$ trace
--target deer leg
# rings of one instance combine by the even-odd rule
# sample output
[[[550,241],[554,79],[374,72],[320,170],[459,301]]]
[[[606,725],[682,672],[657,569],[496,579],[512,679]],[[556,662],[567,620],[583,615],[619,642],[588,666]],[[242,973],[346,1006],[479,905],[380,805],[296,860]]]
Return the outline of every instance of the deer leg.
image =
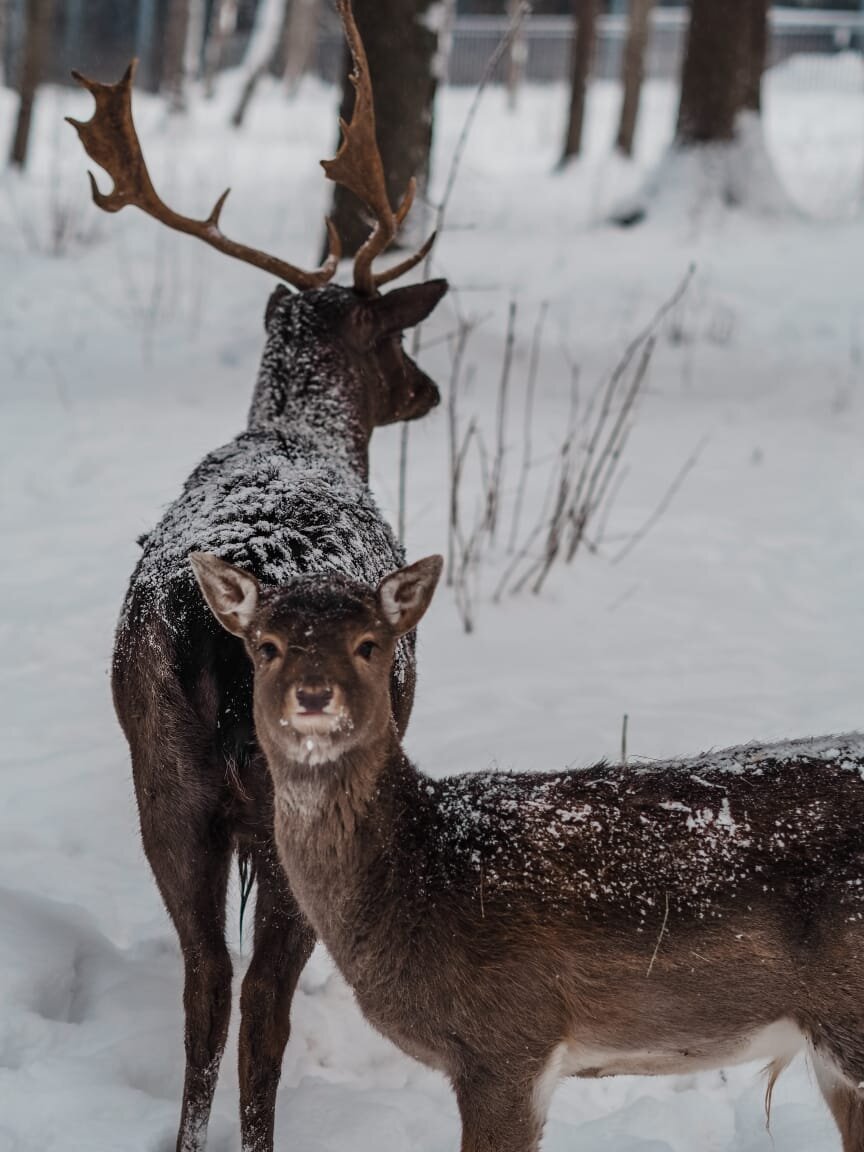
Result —
[[[196,804],[191,799],[192,790],[182,785],[180,776],[163,764],[160,774],[136,772],[143,845],[165,904],[178,933],[184,964],[184,1033],[186,1060],[182,1108],[176,1147],[178,1152],[203,1152],[213,1096],[230,1017],[232,968],[224,937],[227,882],[233,845],[228,830],[219,818],[216,792],[208,798],[204,787],[195,792]],[[158,778],[159,786],[149,785]]]
[[[841,1136],[843,1152],[864,1152],[864,1096],[858,1086],[861,1082],[861,1076],[854,1073],[854,1068],[846,1066],[842,1053],[839,1057],[833,1052],[828,1054],[822,1049],[812,1052],[812,1059],[818,1084],[835,1120]]]
[[[470,1069],[456,1084],[456,1093],[463,1126],[461,1152],[537,1152],[545,1120],[545,1093],[534,1088],[539,1079],[529,1075],[526,1080],[515,1083],[485,1071],[479,1072]]]
[[[299,911],[271,844],[256,854],[256,877],[257,885],[253,955],[242,986],[239,1062],[242,1152],[272,1152],[273,1144],[275,1104],[284,1050],[290,1033],[290,1009],[297,982],[314,946],[314,933]]]

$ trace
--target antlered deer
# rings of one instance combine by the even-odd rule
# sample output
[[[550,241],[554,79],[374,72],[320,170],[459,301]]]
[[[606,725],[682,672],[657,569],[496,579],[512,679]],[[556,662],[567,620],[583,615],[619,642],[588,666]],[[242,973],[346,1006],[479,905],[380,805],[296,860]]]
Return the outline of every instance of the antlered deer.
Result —
[[[540,774],[478,773],[433,781],[407,760],[389,711],[388,683],[398,639],[417,624],[431,598],[442,564],[436,556],[391,574],[374,591],[346,578],[305,576],[277,590],[260,588],[253,576],[210,555],[190,557],[205,597],[225,629],[243,639],[255,670],[255,727],[274,781],[276,845],[298,903],[325,942],[370,1021],[411,1055],[446,1072],[454,1085],[463,1122],[462,1152],[536,1152],[553,1088],[559,1077],[685,1073],[756,1059],[767,1063],[770,1086],[798,1049],[808,1050],[848,1152],[864,1149],[864,734],[736,748],[687,760]]]
[[[378,288],[415,265],[429,247],[380,273],[372,262],[391,243],[411,205],[413,183],[396,212],[389,206],[376,142],[370,78],[348,0],[339,0],[353,61],[357,103],[336,158],[324,164],[329,177],[347,186],[368,205],[376,226],[355,259],[353,289],[329,284],[338,264],[339,244],[331,226],[331,254],[320,270],[309,273],[226,238],[218,226],[224,194],[205,221],[180,216],[159,199],[149,177],[131,115],[132,66],[118,85],[78,78],[97,100],[93,120],[75,125],[90,156],[112,176],[115,189],[103,195],[92,178],[94,200],[108,212],[133,204],[163,223],[276,275],[301,291],[277,287],[267,304],[265,347],[245,432],[204,458],[154,531],[147,536],[120,618],[112,667],[115,708],[130,746],[144,848],[181,943],[185,967],[184,993],[186,1068],[177,1152],[199,1152],[203,1147],[231,1006],[231,965],[225,939],[226,886],[235,849],[248,882],[257,881],[253,954],[242,986],[239,1052],[243,1152],[269,1152],[273,1142],[274,1107],[294,988],[314,943],[313,931],[299,912],[280,868],[273,840],[271,781],[254,735],[251,672],[241,644],[218,628],[199,595],[186,558],[192,549],[207,549],[250,568],[263,582],[277,584],[304,571],[337,571],[374,584],[403,557],[367,486],[369,441],[374,427],[423,416],[440,401],[437,387],[402,350],[401,333],[427,317],[447,289],[440,279],[379,295]],[[395,724],[403,733],[411,711],[415,672],[413,637],[405,636],[394,661],[389,694]]]

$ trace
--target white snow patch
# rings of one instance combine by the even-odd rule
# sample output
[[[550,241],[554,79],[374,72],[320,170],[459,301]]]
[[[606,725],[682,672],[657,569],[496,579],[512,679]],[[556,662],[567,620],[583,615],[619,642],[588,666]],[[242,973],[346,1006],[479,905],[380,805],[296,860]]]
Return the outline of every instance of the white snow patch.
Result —
[[[419,632],[419,688],[407,746],[421,764],[441,774],[501,762],[516,769],[592,762],[617,754],[622,713],[629,713],[631,746],[649,758],[739,744],[728,771],[745,762],[747,739],[850,730],[863,724],[864,412],[860,191],[864,184],[860,56],[823,60],[826,84],[802,91],[791,62],[767,77],[764,144],[800,217],[721,209],[696,219],[663,216],[626,232],[605,226],[613,206],[662,159],[674,129],[675,89],[647,83],[634,163],[608,157],[621,93],[601,82],[591,92],[585,162],[554,175],[567,97],[561,87],[523,90],[515,116],[498,89],[484,97],[434,260],[472,317],[484,319],[467,351],[475,382],[465,393],[465,420],[493,421],[508,300],[518,298],[513,394],[519,401],[539,302],[549,300],[534,432],[537,459],[556,457],[568,409],[572,359],[585,389],[602,377],[694,260],[694,288],[661,331],[645,402],[627,449],[630,468],[607,526],[611,546],[638,529],[659,503],[676,469],[708,431],[712,444],[660,522],[624,563],[608,565],[609,545],[552,575],[546,595],[488,603],[498,572],[477,572],[477,632],[464,637],[443,584]],[[151,1152],[174,1144],[183,1075],[181,956],[139,844],[126,749],[112,713],[107,677],[116,615],[139,551],[134,536],[152,527],[196,461],[243,427],[261,348],[268,279],[130,211],[105,218],[90,204],[83,153],[61,116],[89,117],[93,101],[81,91],[44,89],[39,97],[30,174],[0,173],[0,321],[2,598],[0,876],[0,1147],[23,1151]],[[136,93],[137,120],[156,188],[182,211],[205,212],[228,183],[225,231],[302,264],[315,264],[329,193],[316,162],[333,151],[337,94],[309,81],[288,106],[278,86],[263,80],[242,134],[226,128],[240,74],[164,132],[162,105]],[[458,1145],[457,1109],[444,1078],[409,1061],[363,1023],[348,991],[319,951],[302,977],[279,1095],[276,1142],[318,1152],[388,1148],[438,1152]],[[764,1131],[763,1084],[750,1068],[690,1077],[566,1083],[555,1092],[543,1152],[615,1148],[617,1152],[835,1152],[838,1136],[800,1060],[774,1091],[771,1136]],[[440,552],[446,539],[446,422],[440,411],[410,430],[408,558]],[[239,1146],[235,1030],[224,1059],[208,1139],[216,1152]],[[432,198],[437,196],[472,93],[446,90],[439,102]],[[394,520],[399,429],[374,436],[372,478],[381,503]],[[446,301],[423,331],[423,365],[444,384],[454,312]],[[810,750],[860,773],[860,749],[832,740]],[[15,96],[0,89],[0,145],[8,145]],[[506,461],[519,459],[521,405],[513,400]],[[539,514],[548,478],[538,464],[525,513]],[[237,952],[236,899],[229,910],[237,981],[249,956]],[[713,832],[726,843],[721,787]],[[59,257],[52,252],[58,219],[67,221]]]

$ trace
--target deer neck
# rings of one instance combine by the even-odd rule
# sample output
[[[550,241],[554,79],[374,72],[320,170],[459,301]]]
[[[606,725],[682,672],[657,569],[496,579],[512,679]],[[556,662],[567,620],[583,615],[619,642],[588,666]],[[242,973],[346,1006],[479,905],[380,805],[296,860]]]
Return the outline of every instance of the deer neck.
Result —
[[[375,745],[352,750],[333,762],[290,772],[290,783],[280,784],[289,774],[274,770],[275,831],[280,857],[300,906],[338,962],[353,953],[353,926],[363,919],[364,896],[389,857],[389,847],[398,837],[405,790],[414,787],[419,776],[401,749],[394,729]]]
[[[333,347],[325,343],[274,343],[265,348],[248,417],[248,430],[253,432],[274,431],[333,462],[342,462],[364,479],[368,479],[368,447],[372,429],[362,398],[362,390],[353,369],[344,362]]]

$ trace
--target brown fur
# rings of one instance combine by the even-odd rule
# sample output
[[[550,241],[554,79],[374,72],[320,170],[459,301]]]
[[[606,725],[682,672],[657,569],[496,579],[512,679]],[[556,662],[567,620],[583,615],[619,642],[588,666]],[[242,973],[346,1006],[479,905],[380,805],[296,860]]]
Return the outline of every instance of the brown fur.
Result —
[[[438,571],[427,561],[385,579],[376,595],[348,582],[307,579],[259,597],[251,577],[223,565],[221,593],[205,557],[195,565],[209,603],[223,623],[243,636],[255,666],[255,725],[274,780],[276,843],[297,901],[328,947],[370,1021],[409,1054],[446,1072],[454,1086],[463,1120],[463,1152],[535,1152],[555,1076],[698,1071],[761,1055],[779,1073],[797,1036],[810,1051],[847,1152],[864,1152],[864,1110],[858,1090],[864,1075],[864,736],[744,748],[690,760],[647,766],[608,766],[551,774],[479,774],[436,781],[422,775],[402,752],[388,709],[389,664],[399,631],[416,623],[432,593]],[[320,745],[298,730],[298,696],[311,683],[340,703]],[[245,621],[230,616],[231,596],[244,596]],[[376,643],[369,660],[362,652],[365,637]],[[767,1051],[747,1048],[762,1033]]]
[[[400,331],[426,316],[444,293],[443,282],[428,282],[367,300],[339,286],[295,296],[277,288],[267,309],[268,338],[246,432],[202,462],[154,532],[148,535],[128,592],[115,647],[112,681],[116,710],[129,744],[144,848],[183,951],[186,1070],[177,1152],[201,1152],[230,1016],[232,967],[225,941],[226,892],[232,856],[236,851],[257,880],[253,954],[242,988],[239,1043],[242,1148],[246,1152],[271,1152],[274,1110],[293,991],[314,943],[314,932],[297,907],[280,866],[273,839],[272,784],[253,731],[251,670],[241,644],[217,627],[193,581],[186,558],[190,547],[218,546],[224,555],[241,556],[267,581],[285,572],[327,567],[379,576],[399,562],[400,550],[366,487],[369,439],[376,425],[424,415],[439,401],[436,386],[402,350]],[[408,724],[414,693],[413,637],[407,637],[388,693],[398,731]]]

